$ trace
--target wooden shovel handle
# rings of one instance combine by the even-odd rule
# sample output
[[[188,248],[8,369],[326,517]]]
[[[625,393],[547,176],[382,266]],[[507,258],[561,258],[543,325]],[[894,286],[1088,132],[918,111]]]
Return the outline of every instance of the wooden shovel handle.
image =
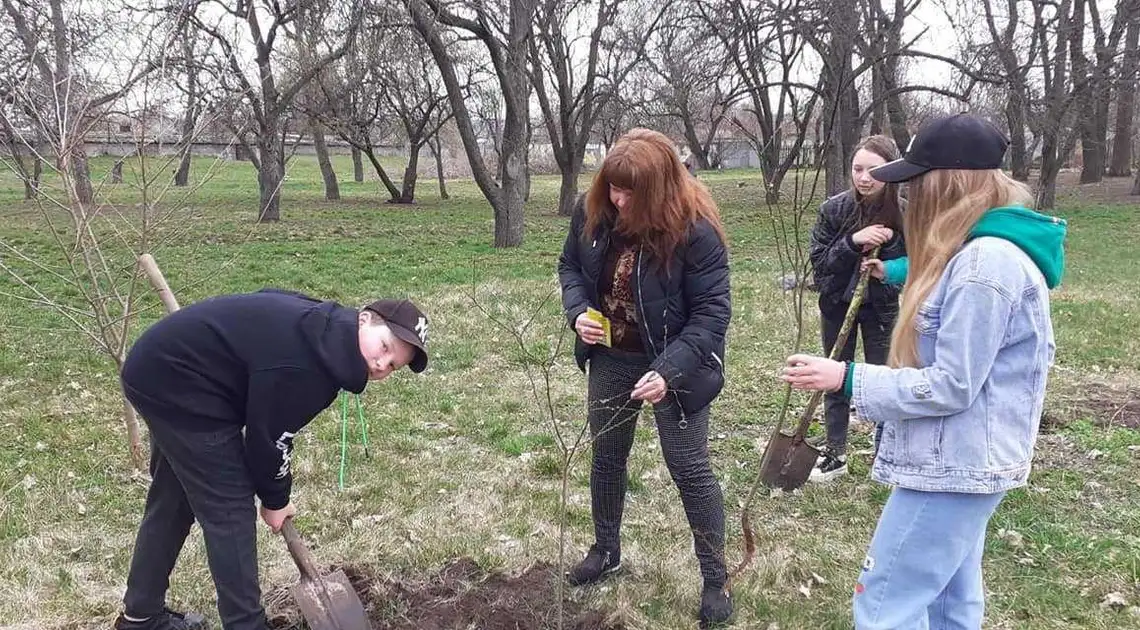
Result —
[[[863,300],[863,295],[870,280],[870,268],[861,271],[851,302],[840,330],[829,357],[833,360],[837,360],[853,327]],[[814,416],[815,410],[825,395],[822,391],[815,391],[812,395],[801,417],[794,435],[801,439],[805,436]],[[870,253],[870,258],[877,258],[881,247],[875,247]]]
[[[176,298],[167,283],[155,260],[150,253],[140,255],[138,261],[149,281],[158,294],[168,314],[176,311],[180,308]]]
[[[284,521],[281,530],[281,534],[285,540],[289,552],[302,575],[302,580],[317,581],[320,577],[312,555],[298,533],[293,524],[291,516]]]

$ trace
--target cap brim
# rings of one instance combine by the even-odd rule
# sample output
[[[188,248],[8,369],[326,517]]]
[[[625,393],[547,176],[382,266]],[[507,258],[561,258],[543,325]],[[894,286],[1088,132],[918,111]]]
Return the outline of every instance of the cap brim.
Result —
[[[875,180],[886,183],[899,183],[908,181],[933,169],[929,167],[920,165],[909,162],[904,159],[898,159],[870,169],[869,173]]]
[[[401,326],[395,324],[389,321],[387,324],[391,332],[398,338],[412,345],[415,349],[415,354],[408,366],[414,373],[420,373],[425,370],[428,362],[428,356],[425,348],[419,337],[415,332]]]

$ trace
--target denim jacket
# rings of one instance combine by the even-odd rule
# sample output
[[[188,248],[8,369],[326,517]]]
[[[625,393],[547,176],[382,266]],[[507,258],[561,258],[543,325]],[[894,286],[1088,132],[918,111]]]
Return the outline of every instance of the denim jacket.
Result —
[[[891,369],[885,366],[857,364],[852,372],[852,399],[859,414],[883,425],[872,476],[876,481],[916,490],[971,493],[996,493],[1026,484],[1043,407],[1048,370],[1056,355],[1047,284],[1040,268],[1017,244],[1001,238],[985,236],[970,240],[950,261],[942,277],[920,308],[916,322],[920,368]]]

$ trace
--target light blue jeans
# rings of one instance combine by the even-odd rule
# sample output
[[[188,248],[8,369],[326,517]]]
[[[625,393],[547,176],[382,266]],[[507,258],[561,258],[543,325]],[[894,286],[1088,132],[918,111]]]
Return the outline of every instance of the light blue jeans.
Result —
[[[853,597],[853,608],[856,630],[981,630],[984,613],[984,591],[981,567],[987,523],[1006,493],[978,494],[918,491],[895,487],[883,509]]]

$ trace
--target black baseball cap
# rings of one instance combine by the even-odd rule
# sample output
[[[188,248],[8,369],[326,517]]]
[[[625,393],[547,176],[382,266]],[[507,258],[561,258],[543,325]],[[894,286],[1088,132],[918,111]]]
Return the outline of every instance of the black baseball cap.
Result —
[[[1000,168],[1008,145],[1008,140],[998,128],[984,119],[965,113],[934,119],[923,126],[912,138],[901,158],[871,169],[869,174],[876,180],[887,183],[902,183],[931,170],[942,169],[985,170]]]
[[[395,336],[412,345],[415,349],[415,354],[409,365],[412,371],[418,373],[423,372],[427,365],[428,357],[426,346],[428,338],[428,319],[419,308],[409,300],[385,300],[381,299],[369,304],[364,308],[381,316]]]

